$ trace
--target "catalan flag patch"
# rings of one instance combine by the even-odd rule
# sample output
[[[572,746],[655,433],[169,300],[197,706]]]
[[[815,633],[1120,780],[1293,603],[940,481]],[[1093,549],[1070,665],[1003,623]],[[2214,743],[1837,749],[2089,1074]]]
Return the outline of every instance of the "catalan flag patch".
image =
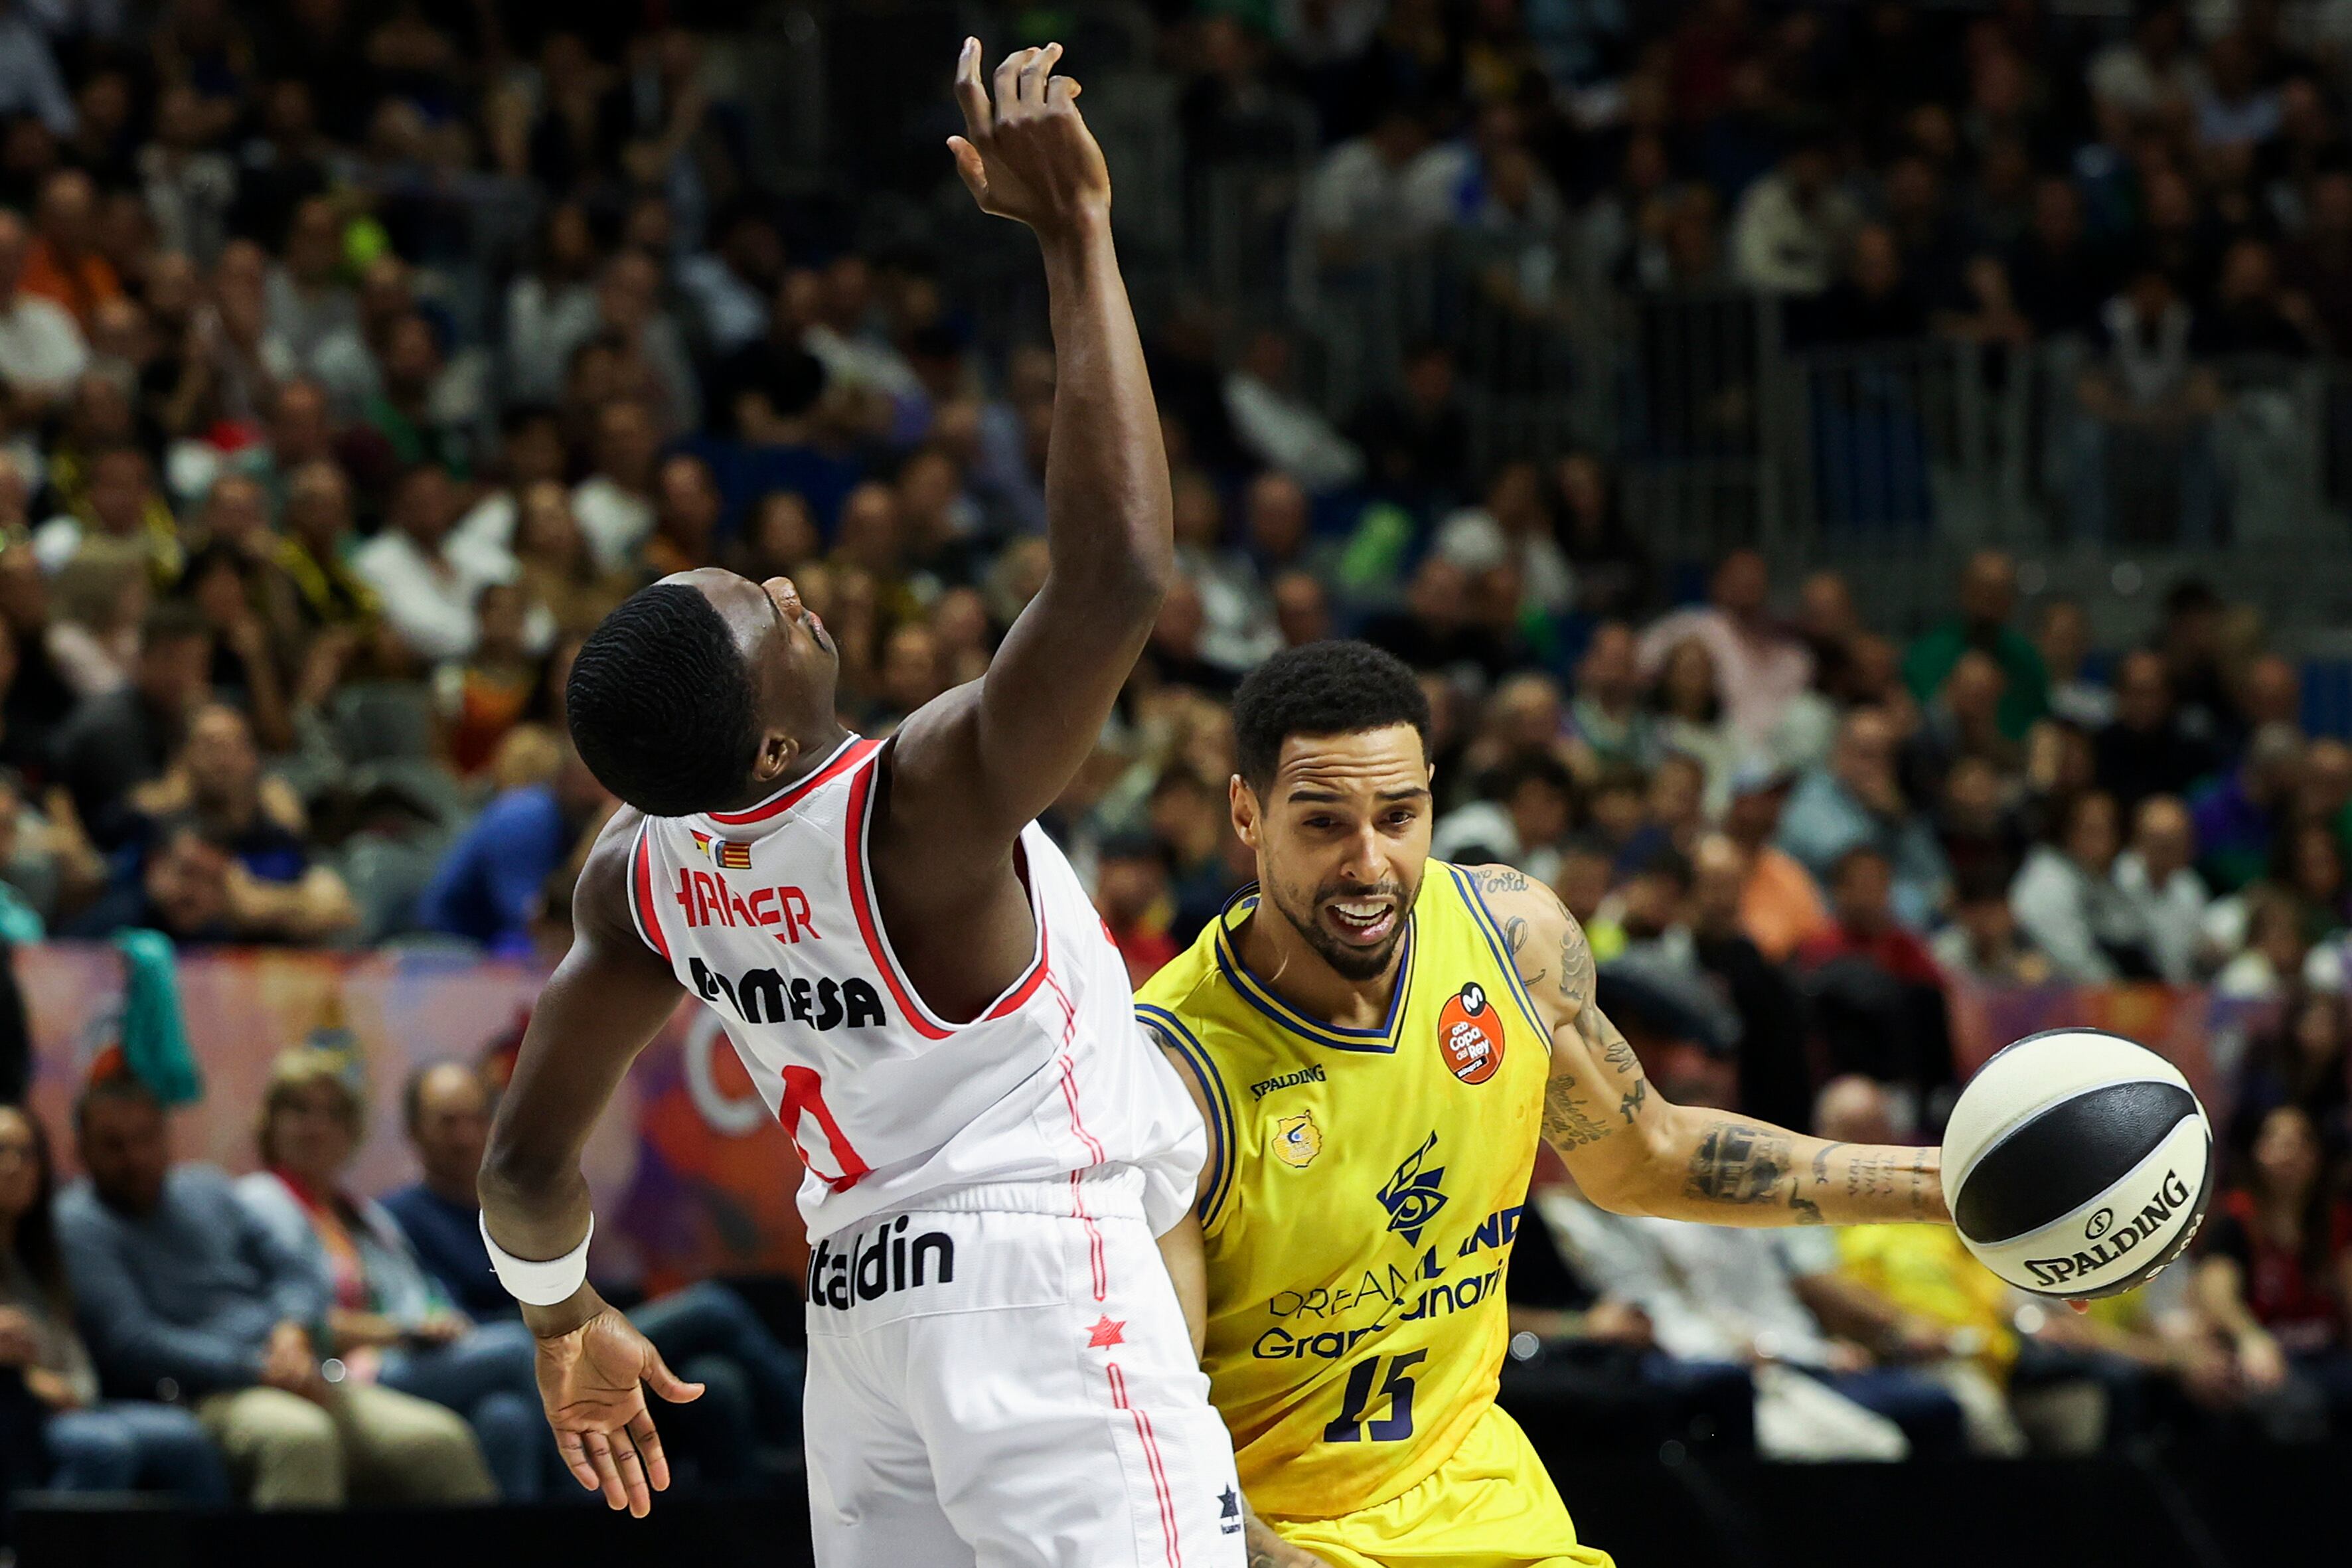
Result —
[[[749,870],[752,865],[750,843],[731,840],[719,840],[716,846],[715,861],[721,869]]]
[[[713,837],[697,830],[688,829],[689,833],[698,851],[708,859],[711,858]]]

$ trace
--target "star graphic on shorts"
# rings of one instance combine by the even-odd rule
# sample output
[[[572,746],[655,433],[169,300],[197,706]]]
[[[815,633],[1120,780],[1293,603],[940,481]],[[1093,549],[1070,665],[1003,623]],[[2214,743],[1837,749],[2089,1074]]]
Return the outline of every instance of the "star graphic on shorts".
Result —
[[[1239,1510],[1239,1498],[1234,1489],[1229,1486],[1220,1496],[1221,1518],[1230,1519],[1237,1517]]]
[[[1124,1343],[1123,1332],[1124,1321],[1109,1320],[1106,1314],[1089,1330],[1088,1348],[1101,1349]]]

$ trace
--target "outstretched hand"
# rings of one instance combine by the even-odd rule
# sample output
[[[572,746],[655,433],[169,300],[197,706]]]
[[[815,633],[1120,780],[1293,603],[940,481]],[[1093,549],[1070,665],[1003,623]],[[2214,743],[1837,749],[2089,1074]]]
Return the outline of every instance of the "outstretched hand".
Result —
[[[647,1387],[670,1403],[687,1403],[701,1396],[703,1384],[687,1383],[673,1373],[651,1342],[617,1310],[606,1306],[566,1333],[538,1338],[536,1371],[544,1408],[564,1462],[584,1489],[602,1491],[608,1507],[642,1518],[650,1510],[652,1492],[667,1489],[670,1471],[645,1395]]]
[[[1076,106],[1082,88],[1074,79],[1052,74],[1064,51],[1058,43],[1013,52],[993,73],[993,100],[981,78],[981,47],[977,38],[967,38],[959,61],[954,91],[965,122],[965,134],[949,138],[959,173],[983,211],[1024,223],[1042,237],[1058,234],[1109,210],[1110,183],[1103,154]]]

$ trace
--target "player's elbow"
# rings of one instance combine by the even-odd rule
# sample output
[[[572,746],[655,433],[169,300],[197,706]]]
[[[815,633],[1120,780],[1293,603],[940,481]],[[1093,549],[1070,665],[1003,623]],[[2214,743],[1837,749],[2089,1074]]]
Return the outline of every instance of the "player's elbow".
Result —
[[[1653,1116],[1589,1150],[1586,1160],[1573,1170],[1578,1184],[1591,1202],[1611,1213],[1632,1217],[1674,1216],[1682,1187],[1682,1173],[1675,1162],[1675,1144],[1665,1119]]]
[[[478,1176],[478,1192],[485,1208],[528,1209],[561,1187],[565,1175],[565,1160],[553,1151],[532,1147],[530,1142],[502,1129],[494,1131]]]

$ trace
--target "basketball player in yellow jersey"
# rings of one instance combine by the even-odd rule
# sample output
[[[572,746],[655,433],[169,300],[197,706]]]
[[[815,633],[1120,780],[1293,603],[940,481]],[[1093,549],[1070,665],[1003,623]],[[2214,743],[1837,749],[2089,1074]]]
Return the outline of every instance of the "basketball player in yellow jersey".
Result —
[[[1331,641],[1279,653],[1245,680],[1234,704],[1239,773],[1230,784],[1234,826],[1255,857],[1259,881],[1139,994],[1139,1016],[1194,1089],[1212,1135],[1195,1218],[1161,1239],[1236,1451],[1244,1493],[1228,1510],[1248,1534],[1252,1568],[1559,1568],[1610,1561],[1579,1542],[1562,1501],[1524,1435],[1493,1402],[1507,1336],[1503,1283],[1538,1138],[1559,1149],[1586,1194],[1616,1211],[1740,1225],[1947,1219],[1935,1150],[1829,1143],[1715,1110],[1670,1105],[1651,1089],[1631,1047],[1594,1006],[1594,963],[1581,930],[1549,890],[1507,867],[1456,868],[1428,859],[1432,810],[1427,701],[1411,671],[1369,645]]]

